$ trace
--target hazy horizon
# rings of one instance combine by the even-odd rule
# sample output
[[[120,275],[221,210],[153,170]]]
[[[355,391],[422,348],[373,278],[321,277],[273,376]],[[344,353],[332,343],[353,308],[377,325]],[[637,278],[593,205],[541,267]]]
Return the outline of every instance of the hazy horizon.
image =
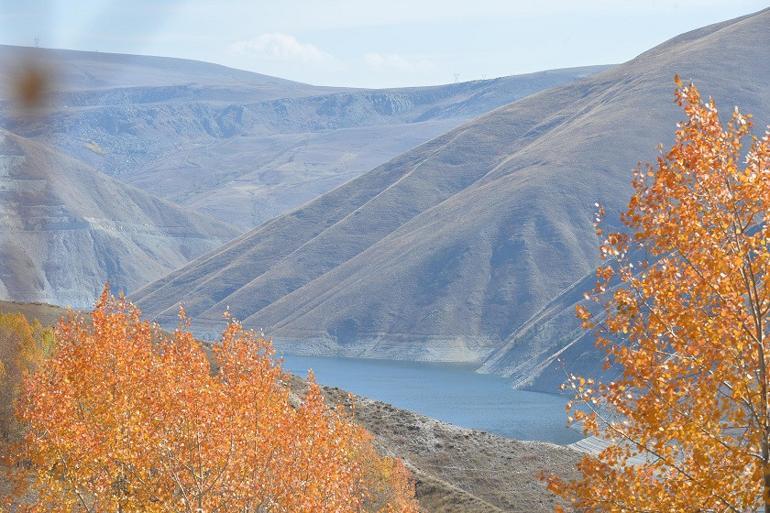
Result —
[[[370,1],[330,0],[322,3],[309,0],[289,0],[278,5],[260,5],[240,0],[216,3],[170,1],[162,3],[139,0],[130,5],[113,1],[87,0],[74,5],[59,1],[7,1],[3,3],[1,44],[176,57],[205,61],[316,85],[379,87],[432,85],[512,75],[550,69],[623,62],[676,35],[709,24],[756,12],[767,6],[755,0],[683,0],[671,3],[655,0],[641,4],[625,1],[591,0],[578,3],[559,0],[534,5],[498,0],[480,0],[476,2],[425,0],[420,2],[392,1],[386,10]]]

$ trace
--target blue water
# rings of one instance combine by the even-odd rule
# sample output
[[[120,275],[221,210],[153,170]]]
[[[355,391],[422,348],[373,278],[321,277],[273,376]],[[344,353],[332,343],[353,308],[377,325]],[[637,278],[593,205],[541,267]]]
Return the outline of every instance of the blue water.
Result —
[[[409,410],[460,426],[486,431],[521,440],[539,440],[562,444],[571,443],[581,438],[579,432],[566,426],[565,404],[568,399],[556,395],[514,390],[505,379],[494,376],[477,374],[472,366],[461,364],[444,364],[344,358],[284,355],[283,368],[297,375],[305,376],[309,368],[314,371],[317,382],[324,385],[338,387],[356,394],[389,403],[400,408]]]

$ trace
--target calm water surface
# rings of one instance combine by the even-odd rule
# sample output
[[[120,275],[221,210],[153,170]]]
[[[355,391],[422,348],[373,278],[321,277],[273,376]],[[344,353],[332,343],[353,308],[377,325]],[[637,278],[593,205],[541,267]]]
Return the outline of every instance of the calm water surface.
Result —
[[[473,372],[475,367],[463,364],[444,364],[344,358],[284,355],[283,369],[304,377],[311,368],[320,384],[338,387],[359,395],[379,400],[460,426],[486,431],[521,440],[538,440],[565,444],[581,439],[580,433],[566,426],[565,404],[568,399],[555,395],[513,390],[505,379]]]

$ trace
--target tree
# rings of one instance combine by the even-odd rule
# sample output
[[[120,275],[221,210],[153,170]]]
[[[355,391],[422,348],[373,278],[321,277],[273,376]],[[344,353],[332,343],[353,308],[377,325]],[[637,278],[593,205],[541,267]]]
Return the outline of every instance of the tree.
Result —
[[[684,110],[687,120],[677,126],[674,146],[653,165],[640,166],[634,173],[632,198],[621,218],[627,231],[607,234],[600,248],[605,264],[597,270],[598,282],[592,298],[599,303],[594,316],[583,306],[577,312],[587,328],[597,328],[597,345],[607,351],[609,361],[622,371],[616,380],[602,384],[574,376],[569,383],[579,400],[571,413],[588,434],[606,438],[611,444],[597,456],[585,456],[578,467],[582,476],[573,482],[550,478],[549,487],[578,510],[590,512],[723,512],[770,511],[770,424],[768,388],[770,261],[770,137],[751,138],[750,120],[736,109],[726,125],[722,125],[714,100],[703,102],[695,85],[684,86],[677,77],[676,101]],[[597,223],[597,234],[605,236]]]
[[[18,394],[23,375],[34,370],[39,363],[52,351],[54,344],[52,330],[43,327],[37,320],[29,322],[25,315],[18,313],[0,313],[0,440],[7,441],[17,435],[19,427],[14,421],[13,404]]]
[[[218,344],[208,353],[190,333],[183,311],[179,328],[171,335],[140,319],[140,311],[124,299],[113,298],[105,291],[89,319],[76,315],[61,323],[56,331],[57,351],[25,380],[17,414],[28,428],[17,458],[16,494],[18,507],[34,512],[167,512],[208,513],[382,511],[417,512],[413,488],[402,462],[377,454],[369,434],[351,421],[347,412],[327,406],[318,386],[311,380],[306,397],[298,407],[292,406],[285,376],[273,358],[272,344],[231,319]]]

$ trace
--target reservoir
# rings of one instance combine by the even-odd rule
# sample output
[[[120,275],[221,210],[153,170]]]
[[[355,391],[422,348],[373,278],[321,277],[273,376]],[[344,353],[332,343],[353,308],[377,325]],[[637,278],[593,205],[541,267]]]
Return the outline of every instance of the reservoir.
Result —
[[[567,427],[565,407],[568,398],[556,395],[516,390],[512,389],[509,382],[503,378],[475,373],[473,365],[362,359],[289,355],[284,354],[283,369],[303,377],[312,369],[319,384],[337,387],[359,395],[384,402],[459,426],[485,431],[520,440],[536,440],[564,444],[572,443],[584,437],[579,431]]]

